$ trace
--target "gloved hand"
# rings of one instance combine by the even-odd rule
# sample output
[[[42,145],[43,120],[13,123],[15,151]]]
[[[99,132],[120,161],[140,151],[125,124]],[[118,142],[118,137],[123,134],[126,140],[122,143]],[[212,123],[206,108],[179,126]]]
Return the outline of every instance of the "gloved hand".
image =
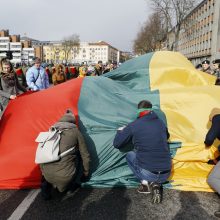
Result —
[[[214,160],[209,160],[207,163],[210,165],[216,165],[216,161]]]

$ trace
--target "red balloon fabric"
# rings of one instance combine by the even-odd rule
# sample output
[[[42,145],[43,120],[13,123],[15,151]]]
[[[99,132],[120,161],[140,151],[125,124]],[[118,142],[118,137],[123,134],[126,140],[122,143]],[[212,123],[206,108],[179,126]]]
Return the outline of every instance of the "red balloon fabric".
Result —
[[[0,164],[0,188],[4,189],[35,188],[39,187],[41,175],[39,168],[34,162],[37,145],[35,140],[39,132],[48,130],[50,126],[54,124],[64,114],[66,109],[72,109],[77,119],[78,114],[78,110],[77,106],[80,94],[83,78],[77,78],[64,83],[39,92],[29,93],[21,96],[14,100],[11,100],[0,122],[0,157],[1,155]],[[22,117],[22,123],[20,122]]]

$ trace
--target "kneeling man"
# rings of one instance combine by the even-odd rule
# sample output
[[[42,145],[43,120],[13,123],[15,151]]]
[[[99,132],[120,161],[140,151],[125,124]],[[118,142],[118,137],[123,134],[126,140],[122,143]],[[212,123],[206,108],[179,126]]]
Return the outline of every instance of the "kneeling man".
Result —
[[[123,128],[119,128],[116,135],[113,143],[114,147],[119,149],[131,141],[134,146],[134,151],[128,152],[126,156],[126,159],[129,167],[141,183],[141,184],[138,190],[139,193],[152,193],[152,203],[160,203],[162,200],[162,183],[166,182],[170,175],[171,171],[171,156],[167,140],[169,138],[169,134],[167,128],[161,119],[159,119],[152,109],[152,103],[146,100],[142,100],[138,105],[138,112],[137,119]]]

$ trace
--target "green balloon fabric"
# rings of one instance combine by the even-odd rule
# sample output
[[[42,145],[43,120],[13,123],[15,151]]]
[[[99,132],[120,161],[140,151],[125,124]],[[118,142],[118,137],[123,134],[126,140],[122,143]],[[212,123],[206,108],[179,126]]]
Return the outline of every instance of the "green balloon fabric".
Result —
[[[86,77],[83,82],[78,103],[79,127],[85,138],[91,155],[91,169],[92,175],[90,181],[85,184],[85,186],[100,187],[105,187],[120,186],[133,187],[138,185],[138,182],[131,171],[128,167],[125,158],[126,152],[132,149],[132,145],[126,146],[120,151],[113,147],[113,142],[116,132],[119,127],[124,126],[136,119],[137,104],[142,100],[148,100],[152,102],[154,110],[162,120],[166,123],[166,118],[164,114],[160,109],[160,98],[158,90],[154,91],[150,91],[149,66],[153,53],[150,53],[128,61],[119,68],[100,77]],[[176,142],[177,143],[171,143],[171,152],[173,156],[179,146],[180,148],[180,143]]]

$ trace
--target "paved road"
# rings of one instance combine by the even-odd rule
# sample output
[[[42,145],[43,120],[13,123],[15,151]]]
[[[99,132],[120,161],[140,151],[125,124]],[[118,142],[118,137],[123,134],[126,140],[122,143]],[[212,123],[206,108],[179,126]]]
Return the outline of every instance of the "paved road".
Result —
[[[188,192],[179,191],[164,189],[164,199],[162,204],[151,204],[150,195],[138,194],[135,189],[114,188],[112,189],[80,189],[71,199],[61,202],[59,196],[50,201],[44,201],[39,193],[21,219],[40,220],[72,219],[77,220],[122,220],[129,219],[134,220],[153,219],[157,220],[164,219],[190,220],[195,219],[203,220],[216,219],[213,215],[214,211],[220,208],[220,198],[214,193]],[[22,202],[30,194],[31,190],[0,190],[0,220],[8,219]]]

